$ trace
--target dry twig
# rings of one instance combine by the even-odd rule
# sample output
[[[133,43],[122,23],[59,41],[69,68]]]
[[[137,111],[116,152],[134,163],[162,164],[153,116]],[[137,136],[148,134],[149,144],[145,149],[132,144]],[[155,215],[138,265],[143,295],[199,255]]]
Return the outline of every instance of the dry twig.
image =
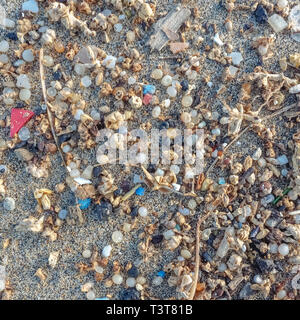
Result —
[[[49,106],[53,108],[49,102],[48,103],[46,92],[45,79],[43,63],[43,48],[40,49],[39,57],[40,71],[40,75],[42,90],[44,101],[46,105],[48,118],[52,134],[58,149],[64,165],[66,168],[67,166],[64,159],[62,151],[58,142],[58,139],[56,134],[55,131],[53,123],[53,116],[49,108]]]
[[[205,215],[203,216],[199,216],[198,223],[197,221],[196,240],[196,245],[195,254],[196,258],[195,263],[194,282],[191,288],[188,300],[193,300],[194,298],[197,286],[199,271],[200,261],[200,257],[199,253],[200,249],[200,235],[201,233],[200,228],[202,223],[208,218],[211,213],[211,211],[210,211]]]

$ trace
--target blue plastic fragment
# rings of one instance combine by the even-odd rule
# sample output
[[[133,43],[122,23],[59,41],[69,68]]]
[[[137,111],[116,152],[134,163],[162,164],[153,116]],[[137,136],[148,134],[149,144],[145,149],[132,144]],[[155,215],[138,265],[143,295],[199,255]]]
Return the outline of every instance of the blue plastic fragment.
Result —
[[[109,298],[105,297],[101,297],[103,298],[97,298],[94,300],[109,300]]]
[[[80,209],[84,210],[88,208],[89,207],[91,203],[91,199],[89,198],[85,199],[81,200],[83,199],[78,199],[78,203],[80,204]]]
[[[154,94],[156,90],[156,87],[153,85],[144,85],[143,88],[143,93],[144,95],[148,93],[150,94]]]
[[[158,276],[164,278],[165,274],[166,273],[162,270],[158,272],[157,275]]]
[[[139,187],[136,191],[136,195],[143,196],[145,193],[145,189],[141,187]]]
[[[225,179],[222,177],[221,178],[220,177],[218,181],[219,185],[222,185],[226,183]]]
[[[179,225],[177,223],[175,227],[178,231],[181,231],[181,229]]]

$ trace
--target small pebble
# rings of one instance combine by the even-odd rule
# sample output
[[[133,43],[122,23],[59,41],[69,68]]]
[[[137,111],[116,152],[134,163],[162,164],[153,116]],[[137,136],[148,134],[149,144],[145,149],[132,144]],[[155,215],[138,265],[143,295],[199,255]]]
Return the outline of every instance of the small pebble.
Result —
[[[162,242],[164,237],[163,235],[157,235],[153,236],[151,241],[153,244],[157,244]]]
[[[278,252],[283,256],[284,256],[288,255],[289,251],[289,247],[288,245],[283,243],[284,244],[279,245],[278,248]]]
[[[13,211],[15,208],[15,200],[13,198],[9,197],[8,197],[4,199],[3,204],[4,209],[8,211]]]
[[[172,85],[172,77],[170,75],[166,75],[162,78],[161,83],[162,85],[168,87]]]
[[[94,291],[89,291],[89,293],[88,291],[86,295],[88,300],[95,300],[96,296]]]
[[[9,44],[8,41],[4,40],[0,42],[0,52],[4,53],[8,52],[9,48]]]
[[[27,62],[32,62],[34,61],[34,57],[33,53],[31,49],[26,49],[28,50],[24,50],[22,54],[22,58]]]
[[[158,106],[157,106],[153,108],[152,113],[153,118],[158,118],[160,116],[161,112],[161,108]]]
[[[123,238],[123,234],[119,231],[114,231],[112,234],[112,238],[113,242],[118,243],[122,242]]]
[[[111,253],[112,247],[111,245],[108,245],[104,247],[102,251],[102,256],[106,258],[107,258],[109,257]]]
[[[270,253],[275,254],[278,252],[278,245],[275,243],[270,243],[269,245],[269,249]]]
[[[261,5],[258,5],[254,13],[256,21],[261,24],[266,23],[268,18],[267,12],[265,8]]]
[[[19,96],[20,100],[25,101],[25,102],[29,100],[31,96],[31,91],[28,89],[21,89],[19,93]]]
[[[97,265],[96,267],[95,265],[95,271],[100,274],[103,274],[104,272],[104,271],[103,267]]]
[[[84,250],[82,254],[84,258],[90,258],[92,254],[92,252],[91,251],[87,249],[88,250]]]
[[[285,290],[280,290],[277,294],[277,298],[280,299],[282,299],[287,296],[285,295],[287,294]]]
[[[135,84],[136,83],[136,79],[133,77],[129,77],[128,80],[128,84],[131,85]]]
[[[157,276],[153,279],[152,284],[154,286],[158,286],[162,284],[163,280],[163,278],[159,276]]]
[[[180,253],[182,257],[186,259],[190,259],[192,256],[192,255],[189,250],[185,249],[182,249]]]
[[[81,114],[82,116],[84,114],[83,110],[79,109],[77,109],[75,115],[74,116],[75,120],[79,121],[81,118]]]
[[[119,274],[115,274],[112,278],[113,283],[118,285],[122,284],[123,280],[123,277]]]
[[[20,129],[18,133],[19,138],[21,141],[25,141],[29,140],[30,136],[30,132],[28,128],[26,127],[24,127]]]
[[[148,211],[147,208],[143,207],[140,207],[138,210],[139,215],[142,217],[146,217],[148,215]]]
[[[170,97],[175,98],[177,94],[177,91],[175,87],[171,86],[167,88],[167,93]]]
[[[123,27],[123,25],[119,23],[118,23],[114,25],[114,29],[116,33],[117,32],[118,33],[122,31]]]
[[[116,57],[109,55],[103,60],[102,64],[104,64],[102,65],[109,69],[114,69],[116,65],[117,59]]]
[[[9,40],[16,41],[18,40],[17,33],[13,32],[9,32],[11,33],[7,33],[6,36]]]
[[[221,132],[219,128],[216,128],[212,130],[211,133],[216,136],[218,136],[222,133]]]
[[[135,278],[131,277],[126,280],[126,285],[129,287],[135,287],[136,283],[136,282]]]
[[[81,78],[81,85],[86,88],[90,87],[90,86],[92,83],[91,78],[88,76],[84,76],[86,77]]]
[[[187,95],[183,97],[182,100],[182,105],[185,107],[189,107],[191,106],[193,102],[193,98],[189,95]]]
[[[151,78],[152,78],[156,80],[160,80],[163,76],[163,71],[160,69],[157,69],[153,70],[151,74]]]
[[[1,54],[0,57],[0,62],[4,64],[7,64],[9,61],[9,59],[7,55],[5,54]]]
[[[47,67],[52,67],[54,64],[54,60],[51,56],[47,55],[46,54],[43,58],[43,64]]]
[[[260,275],[258,275],[258,274],[254,276],[253,280],[255,283],[260,284],[264,281],[263,280]]]
[[[68,212],[67,210],[63,209],[59,211],[58,215],[59,219],[63,220],[66,219]]]

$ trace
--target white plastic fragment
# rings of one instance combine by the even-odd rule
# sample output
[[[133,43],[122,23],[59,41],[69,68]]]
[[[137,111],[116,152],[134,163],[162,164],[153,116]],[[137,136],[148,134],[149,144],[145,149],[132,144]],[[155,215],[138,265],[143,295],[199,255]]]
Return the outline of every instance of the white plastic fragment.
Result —
[[[229,57],[233,58],[232,59],[232,63],[237,66],[241,65],[240,64],[243,60],[242,54],[239,52],[233,52],[229,54]]]
[[[117,58],[113,56],[109,55],[103,60],[102,65],[109,69],[114,69],[117,61]]]
[[[213,40],[217,45],[222,46],[224,45],[223,41],[221,40],[218,33],[216,33],[213,39]]]
[[[284,30],[288,25],[284,18],[277,14],[273,14],[270,18],[269,16],[268,22],[275,32],[278,33]]]
[[[24,74],[20,74],[22,75],[17,76],[17,84],[16,84],[18,88],[32,89],[31,88],[31,86],[28,76]]]
[[[298,4],[291,9],[288,20],[291,27],[292,33],[291,37],[295,40],[295,41],[300,42],[300,4]]]
[[[80,185],[92,184],[93,183],[89,180],[81,177],[78,177],[74,178],[74,181]]]
[[[102,251],[102,256],[107,258],[108,257],[109,257],[111,253],[112,247],[111,245],[108,245],[104,247]]]
[[[298,84],[294,86],[289,89],[289,93],[293,94],[297,94],[300,93],[300,84]]]

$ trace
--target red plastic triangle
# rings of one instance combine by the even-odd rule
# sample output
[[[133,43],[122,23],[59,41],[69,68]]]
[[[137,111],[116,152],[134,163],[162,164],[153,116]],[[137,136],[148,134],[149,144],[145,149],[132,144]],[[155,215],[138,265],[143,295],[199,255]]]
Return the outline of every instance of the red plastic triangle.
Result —
[[[26,110],[17,108],[13,108],[11,111],[11,120],[10,137],[12,137],[29,121],[35,114],[35,113],[29,110]]]

